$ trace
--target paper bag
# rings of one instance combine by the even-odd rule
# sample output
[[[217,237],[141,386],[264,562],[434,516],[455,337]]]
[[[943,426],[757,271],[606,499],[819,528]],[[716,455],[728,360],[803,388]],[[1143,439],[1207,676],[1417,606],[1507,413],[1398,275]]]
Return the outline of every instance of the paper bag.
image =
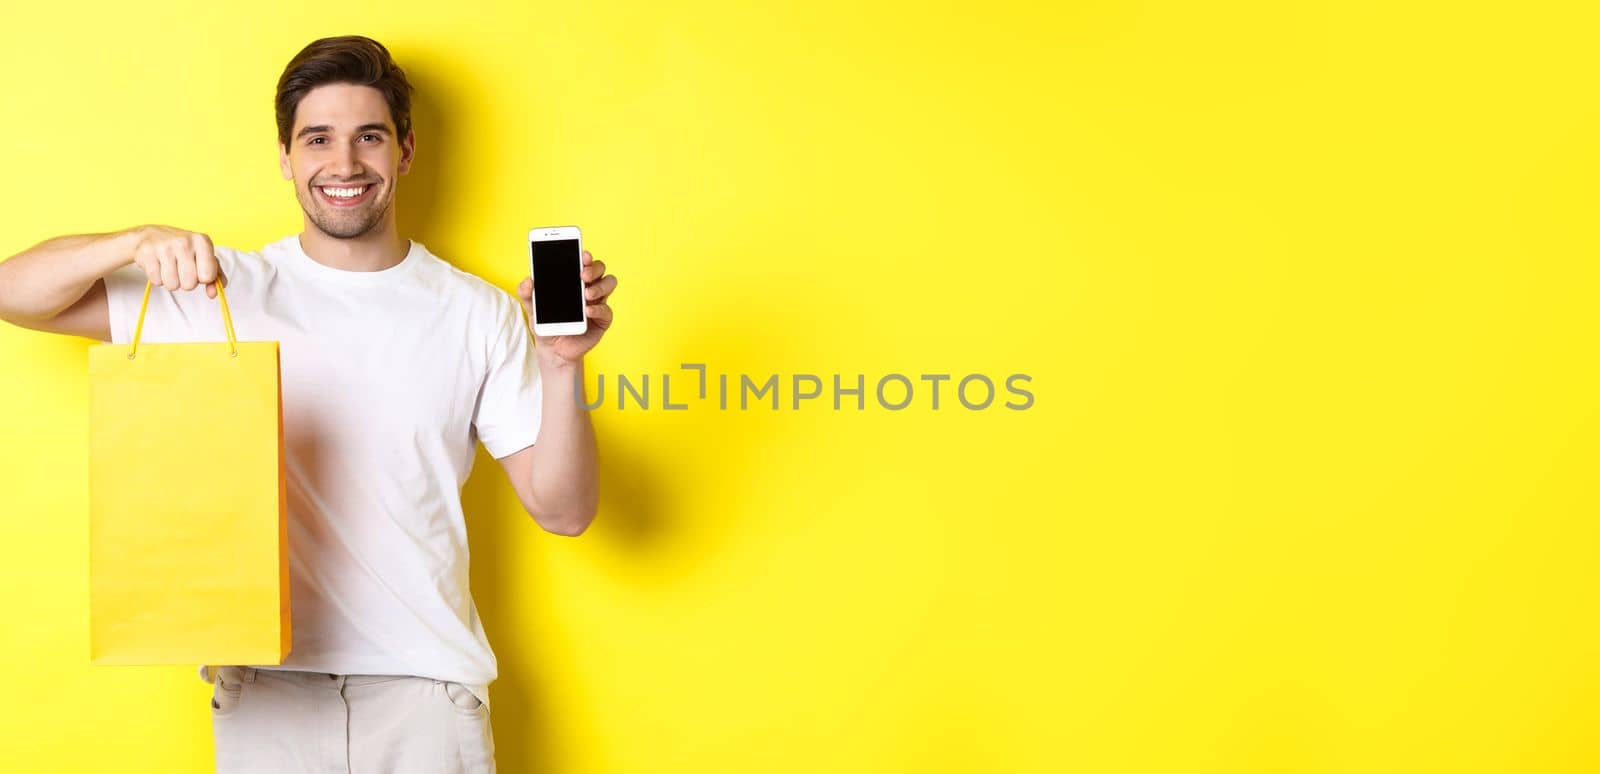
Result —
[[[226,342],[139,344],[151,290],[148,283],[131,345],[101,344],[90,346],[90,657],[95,664],[280,664],[291,644],[282,404],[278,342],[237,342],[221,281],[217,285]]]

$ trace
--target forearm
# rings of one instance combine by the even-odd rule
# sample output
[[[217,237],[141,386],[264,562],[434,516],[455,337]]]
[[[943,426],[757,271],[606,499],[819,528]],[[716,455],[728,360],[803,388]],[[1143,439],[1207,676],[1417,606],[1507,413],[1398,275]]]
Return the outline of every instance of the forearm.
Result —
[[[82,298],[98,279],[133,261],[139,237],[138,227],[109,233],[63,236],[47,240],[0,263],[0,318],[11,320],[49,320]]]
[[[588,413],[579,403],[574,384],[581,384],[583,362],[564,364],[551,358],[539,357],[542,395],[541,425],[533,453],[530,490],[537,517],[549,522],[543,526],[565,534],[579,534],[592,522],[598,507],[598,467],[595,437]]]

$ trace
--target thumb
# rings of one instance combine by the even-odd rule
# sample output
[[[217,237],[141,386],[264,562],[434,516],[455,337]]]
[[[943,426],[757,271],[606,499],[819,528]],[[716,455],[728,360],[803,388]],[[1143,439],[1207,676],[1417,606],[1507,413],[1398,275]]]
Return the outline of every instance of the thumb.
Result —
[[[517,287],[516,292],[519,302],[529,316],[533,314],[532,306],[533,302],[533,283],[531,278],[525,278]]]
[[[209,299],[216,299],[218,294],[217,287],[219,283],[225,288],[227,283],[225,275],[219,269],[217,281],[205,284],[206,292]]]

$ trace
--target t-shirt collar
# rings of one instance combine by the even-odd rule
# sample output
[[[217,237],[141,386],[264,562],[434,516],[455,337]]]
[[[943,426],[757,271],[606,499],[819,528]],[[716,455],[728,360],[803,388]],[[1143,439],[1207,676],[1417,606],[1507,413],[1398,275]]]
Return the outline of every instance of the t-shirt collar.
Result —
[[[318,262],[305,253],[300,241],[299,234],[294,234],[284,238],[286,250],[296,265],[321,278],[325,278],[331,281],[355,284],[380,284],[388,282],[410,270],[414,265],[420,261],[423,248],[420,243],[414,240],[408,240],[409,246],[406,256],[396,265],[378,271],[354,271],[335,268]]]

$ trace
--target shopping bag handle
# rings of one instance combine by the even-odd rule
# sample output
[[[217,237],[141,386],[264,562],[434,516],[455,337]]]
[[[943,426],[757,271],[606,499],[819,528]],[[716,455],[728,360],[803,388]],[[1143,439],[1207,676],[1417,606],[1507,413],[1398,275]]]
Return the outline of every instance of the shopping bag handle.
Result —
[[[216,285],[221,314],[230,351],[230,357],[237,357],[236,338],[224,290],[225,281],[219,276]],[[129,353],[127,357],[131,360],[135,358],[135,354],[141,335],[153,283],[148,280],[141,304],[140,312]]]

